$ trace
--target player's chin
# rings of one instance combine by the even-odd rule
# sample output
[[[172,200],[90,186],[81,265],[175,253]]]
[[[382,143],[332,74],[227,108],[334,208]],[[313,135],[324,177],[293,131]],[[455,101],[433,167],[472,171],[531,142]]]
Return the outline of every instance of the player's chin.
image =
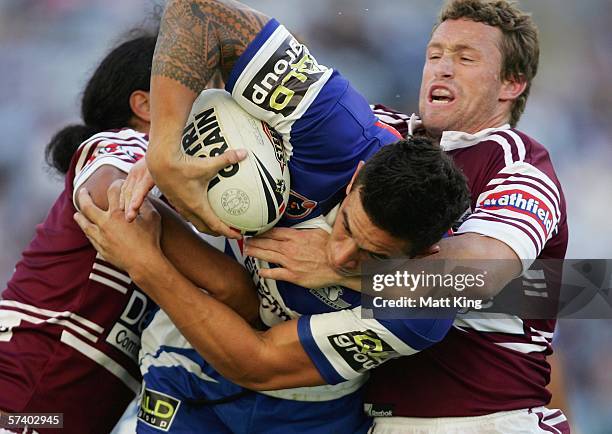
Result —
[[[427,130],[429,134],[435,135],[441,135],[442,132],[452,130],[452,126],[454,123],[453,118],[454,112],[446,112],[446,110],[430,110],[425,111],[422,117],[423,124]]]

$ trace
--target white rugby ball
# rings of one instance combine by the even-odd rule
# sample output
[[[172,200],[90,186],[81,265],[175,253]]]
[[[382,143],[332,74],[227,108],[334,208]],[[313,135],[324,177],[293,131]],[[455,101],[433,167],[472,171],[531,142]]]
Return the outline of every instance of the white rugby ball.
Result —
[[[193,104],[182,138],[182,149],[188,155],[202,158],[206,158],[219,155],[231,149],[246,149],[249,155],[242,161],[220,171],[217,176],[210,181],[207,194],[209,202],[214,212],[224,223],[246,235],[255,235],[270,229],[282,216],[286,208],[290,187],[290,179],[286,156],[281,137],[264,122],[253,117],[238,105],[226,91],[217,89],[207,89],[200,94]]]

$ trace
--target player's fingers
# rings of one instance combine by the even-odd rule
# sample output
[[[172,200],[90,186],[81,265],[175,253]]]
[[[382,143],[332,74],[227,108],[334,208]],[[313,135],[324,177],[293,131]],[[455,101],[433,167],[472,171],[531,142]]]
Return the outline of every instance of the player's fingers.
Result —
[[[210,208],[206,208],[201,211],[197,216],[207,225],[210,230],[212,235],[221,235],[231,239],[241,239],[242,235],[238,231],[231,228],[226,224],[220,220],[214,212]]]
[[[126,213],[126,219],[130,222],[134,220],[138,214],[138,212],[148,193],[152,188],[154,184],[153,184],[152,180],[146,179],[141,179],[135,184],[131,190],[126,188],[125,194],[129,204]]]
[[[120,201],[121,187],[124,182],[121,178],[112,183],[107,191],[107,195],[109,207],[109,211],[113,211],[119,209],[120,209],[119,203]]]
[[[78,225],[88,238],[93,238],[98,231],[98,227],[90,222],[82,213],[78,212],[73,215],[73,218]]]
[[[263,249],[251,246],[246,246],[244,250],[245,255],[254,257],[260,260],[267,261],[265,262],[281,265],[285,265],[285,256],[277,252]]]
[[[293,282],[295,279],[295,275],[286,269],[282,268],[261,268],[258,272],[259,276],[263,278],[276,280],[280,280],[289,282]]]
[[[236,150],[231,150],[227,151],[220,155],[214,157],[203,159],[199,159],[197,160],[201,166],[202,170],[209,174],[215,174],[226,167],[235,164],[244,159],[248,155],[248,151],[244,149],[240,149]]]
[[[126,181],[121,185],[119,203],[120,201],[120,209],[125,211],[126,207],[129,203],[131,196],[128,197],[129,191],[130,193],[133,187],[133,182],[128,173],[128,177],[124,180]]]
[[[146,160],[142,158],[132,166],[125,181],[125,183],[122,187],[120,200],[121,204],[121,209],[125,210],[126,207],[128,207],[132,197],[134,188],[138,185],[139,182],[152,184],[154,183],[146,165]]]
[[[78,193],[78,199],[80,211],[88,220],[96,224],[101,220],[105,213],[102,209],[98,208],[94,203],[86,188],[81,188]]]
[[[249,248],[251,247],[265,250],[274,251],[282,254],[284,251],[283,247],[284,245],[283,241],[275,240],[277,239],[267,238],[253,237],[245,240],[245,248]]]

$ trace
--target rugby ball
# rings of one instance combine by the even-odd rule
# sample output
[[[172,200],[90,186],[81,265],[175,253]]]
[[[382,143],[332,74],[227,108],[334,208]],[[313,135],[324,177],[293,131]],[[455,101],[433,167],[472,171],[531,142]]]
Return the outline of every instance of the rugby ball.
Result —
[[[246,149],[249,155],[242,161],[223,169],[210,181],[207,193],[209,202],[214,212],[224,223],[246,235],[254,235],[264,232],[274,226],[284,213],[288,201],[290,186],[290,179],[286,156],[281,136],[264,122],[253,117],[238,105],[228,92],[217,89],[207,89],[200,94],[193,104],[182,138],[182,149],[189,156],[204,158],[216,156],[232,149]]]

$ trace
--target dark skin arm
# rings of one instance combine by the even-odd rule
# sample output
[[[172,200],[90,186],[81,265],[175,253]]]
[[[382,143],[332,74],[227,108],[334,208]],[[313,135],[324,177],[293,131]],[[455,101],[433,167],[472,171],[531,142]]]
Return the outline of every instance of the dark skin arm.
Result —
[[[166,7],[162,20],[152,66],[151,89],[151,119],[150,142],[146,159],[150,174],[143,174],[135,179],[129,178],[123,188],[122,203],[125,207],[128,221],[133,220],[147,193],[155,182],[177,210],[203,232],[220,234],[233,238],[239,237],[212,212],[206,196],[200,193],[207,190],[208,182],[219,170],[244,158],[247,154],[232,149],[217,157],[202,159],[186,156],[180,148],[181,135],[193,102],[213,76],[218,71],[226,81],[236,61],[249,44],[268,21],[268,17],[234,0],[171,0]]]
[[[236,383],[253,390],[269,390],[326,384],[300,343],[296,320],[286,321],[263,332],[256,331],[242,318],[226,306],[203,292],[177,270],[161,251],[159,238],[161,230],[158,213],[148,201],[143,204],[139,215],[134,222],[128,223],[119,207],[119,185],[114,183],[108,191],[109,210],[105,211],[98,208],[84,189],[79,192],[82,212],[75,215],[75,220],[105,259],[128,272],[136,284],[151,297],[168,315],[184,336],[203,357],[223,376]]]
[[[230,307],[249,322],[254,324],[258,319],[258,309],[259,303],[253,283],[247,271],[235,261],[209,245],[190,228],[188,224],[166,205],[162,201],[151,199],[162,218],[163,235],[161,239],[161,246],[168,260],[176,266],[179,271],[197,287],[207,289],[216,299]],[[95,171],[82,186],[90,192],[92,202],[102,209],[109,209],[107,191],[112,182],[125,178],[126,174],[120,170],[110,165],[104,165]],[[80,205],[78,194],[76,202]]]

